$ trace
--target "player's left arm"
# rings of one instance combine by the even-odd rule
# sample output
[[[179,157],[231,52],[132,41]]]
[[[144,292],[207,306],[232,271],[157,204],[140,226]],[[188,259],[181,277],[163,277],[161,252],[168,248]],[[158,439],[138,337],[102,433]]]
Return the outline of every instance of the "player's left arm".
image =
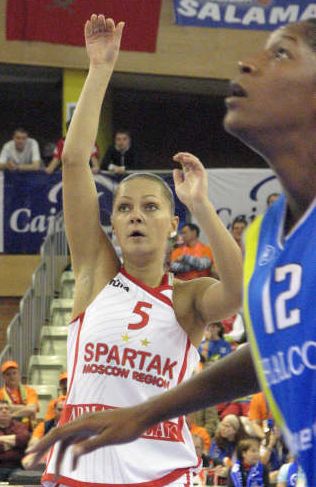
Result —
[[[199,159],[191,154],[187,153],[178,153],[173,159],[182,166],[182,170],[174,170],[175,189],[179,198],[189,209],[206,235],[215,260],[219,281],[211,279],[198,284],[195,288],[193,305],[204,324],[220,320],[233,314],[239,310],[241,304],[242,290],[242,257],[240,249],[218,216],[215,209],[208,198],[208,184],[206,171]]]

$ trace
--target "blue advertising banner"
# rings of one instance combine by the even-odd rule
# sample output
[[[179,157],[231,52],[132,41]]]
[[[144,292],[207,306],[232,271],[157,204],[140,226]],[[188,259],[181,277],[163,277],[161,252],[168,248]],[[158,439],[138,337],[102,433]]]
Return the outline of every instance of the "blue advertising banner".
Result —
[[[0,187],[0,251],[9,254],[37,254],[48,231],[52,228],[55,216],[62,210],[62,191],[61,172],[48,176],[43,172],[29,173],[18,173],[5,171],[5,175],[1,174]],[[101,223],[105,230],[110,230],[110,216],[112,208],[113,193],[118,184],[119,179],[102,172],[94,176],[98,194],[100,207]],[[182,224],[186,218],[186,209],[176,197],[176,213],[179,217]],[[174,189],[172,176],[163,176],[170,186]]]
[[[316,2],[312,2],[305,0],[207,0],[174,0],[174,7],[176,19],[176,23],[180,25],[217,28],[247,29],[260,30],[274,30],[279,27],[291,22],[295,22],[312,18],[316,18]]]

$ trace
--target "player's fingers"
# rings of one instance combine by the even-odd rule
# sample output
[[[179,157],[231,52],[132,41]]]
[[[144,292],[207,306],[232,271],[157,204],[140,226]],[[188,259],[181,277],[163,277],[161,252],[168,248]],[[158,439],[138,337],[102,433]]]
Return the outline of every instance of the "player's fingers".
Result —
[[[84,33],[85,31],[85,36],[88,37],[92,35],[92,25],[90,20],[88,20],[85,24]]]
[[[98,29],[100,32],[104,32],[106,29],[106,20],[104,15],[98,15]]]
[[[173,177],[175,185],[176,186],[184,181],[184,175],[182,170],[178,169],[174,169],[173,172]]]
[[[95,450],[107,444],[106,439],[106,435],[104,434],[99,434],[91,439],[85,440],[80,442],[73,447],[72,451],[73,455],[72,464],[72,468],[75,469],[78,463],[80,456],[86,454]]]
[[[107,18],[105,22],[106,28],[107,31],[112,32],[115,30],[115,24],[113,19],[111,18]]]
[[[92,33],[94,33],[98,31],[98,16],[96,14],[92,14],[90,19],[92,28]]]
[[[55,471],[55,475],[57,479],[59,476],[62,463],[64,457],[67,449],[70,445],[72,445],[75,440],[75,437],[71,436],[67,438],[60,442],[57,455],[56,457],[56,461],[55,466],[56,464]]]
[[[125,26],[125,22],[121,21],[123,22],[119,22],[116,27],[115,33],[116,37],[120,40],[122,36],[123,31]]]

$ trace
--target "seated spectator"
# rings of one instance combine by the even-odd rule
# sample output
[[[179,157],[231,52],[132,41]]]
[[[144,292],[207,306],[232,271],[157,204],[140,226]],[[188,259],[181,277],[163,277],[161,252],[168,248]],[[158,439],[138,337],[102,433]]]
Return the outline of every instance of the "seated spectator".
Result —
[[[278,473],[277,480],[277,487],[307,487],[307,480],[305,475],[302,469],[299,465],[297,461],[292,457],[290,457],[288,463],[282,465]]]
[[[219,418],[218,413],[216,407],[212,406],[201,410],[196,412],[195,413],[195,421],[196,425],[204,427],[208,433],[211,438],[214,437],[217,427],[219,423]]]
[[[63,137],[57,141],[53,154],[53,156],[51,160],[45,169],[44,169],[47,174],[51,174],[60,167],[61,163],[61,159],[65,141],[65,137]],[[100,169],[99,154],[99,150],[97,144],[95,143],[90,156],[90,165],[92,173],[94,174],[98,173]],[[66,124],[66,129],[68,130],[70,124],[70,120]]]
[[[245,439],[248,436],[239,417],[232,415],[227,415],[220,423],[217,430],[210,449],[210,458],[214,465],[232,466],[232,461],[235,461],[236,457],[236,450],[237,444],[241,439]],[[228,468],[225,472],[228,473]]]
[[[213,260],[212,253],[210,247],[199,241],[200,229],[196,224],[188,223],[181,228],[181,233],[183,240],[183,245],[178,247],[171,253],[170,264],[170,270],[175,274],[178,279],[185,280],[189,280],[200,277],[211,276],[211,272]]]
[[[110,171],[114,174],[120,175],[124,174],[127,170],[131,170],[135,169],[137,163],[131,137],[130,132],[126,130],[116,130],[114,137],[114,144],[109,147],[106,152],[102,160],[101,165],[101,169]]]
[[[231,233],[234,239],[241,249],[243,254],[244,253],[243,234],[247,226],[247,222],[245,218],[246,217],[240,216],[234,219],[232,223],[231,229]]]
[[[195,413],[192,413],[188,415],[187,414],[186,419],[192,436],[193,435],[198,436],[202,439],[203,443],[203,453],[207,454],[209,452],[211,444],[211,439],[207,431],[204,427],[200,426],[197,425],[195,421]]]
[[[273,420],[268,420],[265,429],[265,437],[262,444],[261,449],[261,460],[263,464],[268,466],[270,473],[270,481],[275,482],[277,478],[278,472],[280,468],[286,461],[288,455],[288,451],[283,440],[280,429],[275,425]]]
[[[38,142],[34,138],[29,138],[26,130],[22,128],[18,128],[14,131],[12,140],[3,145],[0,156],[0,170],[6,169],[10,171],[32,171],[39,170],[41,161]]]
[[[28,448],[33,446],[40,441],[40,439],[44,437],[53,427],[57,426],[58,423],[66,401],[60,398],[55,402],[54,411],[54,416],[52,419],[43,421],[39,423],[36,427],[33,432],[30,440],[28,444]],[[24,457],[22,461],[23,467],[27,469],[32,462],[33,458],[34,458],[34,454],[29,454]],[[42,464],[46,463],[44,458]]]
[[[21,419],[31,430],[31,420],[35,418],[36,414],[39,409],[38,397],[36,391],[29,386],[21,384],[21,379],[18,363],[10,360],[3,363],[1,367],[1,371],[3,375],[4,385],[0,390],[0,400],[4,400],[8,402],[13,417]]]
[[[256,437],[245,439],[240,441],[237,446],[237,460],[229,471],[227,487],[268,487],[270,486],[268,469],[260,462],[260,440]]]
[[[15,470],[21,468],[21,461],[24,455],[30,435],[27,426],[18,421],[14,420],[10,411],[9,404],[5,400],[0,400],[0,481],[6,481]]]
[[[66,399],[67,391],[67,372],[62,372],[59,377],[59,393],[58,397],[51,400],[48,404],[46,413],[44,417],[45,421],[49,421],[55,417],[55,408],[57,401],[61,401],[60,400],[64,401]]]
[[[224,339],[224,328],[221,322],[216,322],[210,324],[206,327],[209,332],[208,339],[202,342],[199,348],[200,353],[204,357],[207,362],[211,361],[213,362],[231,353],[232,349],[231,345]]]

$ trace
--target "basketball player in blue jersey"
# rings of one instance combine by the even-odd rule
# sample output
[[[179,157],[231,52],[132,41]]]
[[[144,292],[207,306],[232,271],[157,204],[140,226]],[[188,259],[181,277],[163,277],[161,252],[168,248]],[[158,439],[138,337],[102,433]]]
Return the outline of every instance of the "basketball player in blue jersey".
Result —
[[[78,443],[73,449],[74,463],[82,455],[101,446],[131,441],[143,432],[148,426],[169,418],[257,391],[260,383],[276,421],[281,427],[290,448],[297,455],[311,487],[316,486],[316,315],[315,304],[316,282],[316,100],[316,20],[307,20],[278,29],[271,35],[262,51],[239,63],[239,74],[231,85],[231,92],[226,101],[227,111],[224,123],[227,130],[264,157],[277,176],[283,188],[283,195],[269,208],[264,216],[257,219],[248,230],[244,270],[244,308],[247,324],[249,344],[225,358],[181,386],[137,406],[118,411],[91,415],[52,433],[37,448],[38,456],[57,440],[61,440],[65,448],[71,443]],[[178,157],[184,164],[187,156],[183,154]]]

